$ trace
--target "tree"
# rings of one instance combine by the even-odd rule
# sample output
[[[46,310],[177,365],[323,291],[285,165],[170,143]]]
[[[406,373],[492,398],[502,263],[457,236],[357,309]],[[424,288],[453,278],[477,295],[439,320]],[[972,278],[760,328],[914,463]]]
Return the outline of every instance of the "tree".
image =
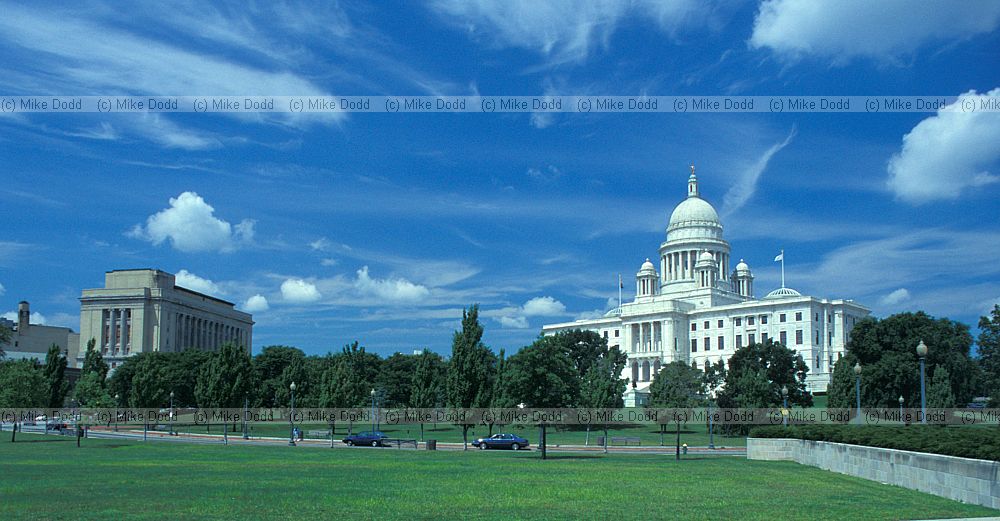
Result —
[[[274,407],[287,403],[289,392],[288,386],[290,382],[286,383],[282,375],[288,366],[297,361],[305,360],[305,354],[297,348],[286,346],[276,345],[264,347],[260,354],[254,357],[252,363],[259,386],[255,402],[255,406],[266,407]]]
[[[858,359],[851,353],[849,352],[835,363],[827,393],[828,398],[827,407],[833,409],[840,408],[849,409],[855,407],[856,401],[854,396],[855,392],[855,381],[856,376],[853,369]]]
[[[443,360],[440,355],[425,349],[417,358],[411,381],[409,402],[411,407],[426,409],[434,408],[440,406],[445,377],[445,370]],[[424,424],[420,423],[422,441],[424,434]]]
[[[451,359],[448,368],[446,382],[446,397],[448,406],[456,408],[483,408],[489,406],[496,360],[495,355],[482,343],[483,327],[478,320],[478,305],[473,304],[468,310],[463,310],[462,329],[454,333]],[[468,450],[468,430],[471,424],[462,424],[464,450]]]
[[[62,353],[58,345],[54,344],[49,349],[46,358],[43,374],[47,384],[48,395],[47,406],[51,408],[59,408],[63,406],[68,389],[68,383],[65,378],[65,372],[67,365],[67,359]]]
[[[382,361],[378,375],[375,381],[375,387],[382,390],[386,396],[384,406],[391,408],[396,407],[405,407],[409,404],[413,375],[418,357],[397,352]]]
[[[320,400],[321,407],[363,407],[369,404],[371,399],[370,391],[375,387],[375,381],[378,375],[381,360],[377,355],[366,352],[365,348],[356,341],[351,344],[345,345],[340,354],[331,357],[330,365],[324,373],[321,385]]]
[[[581,384],[579,406],[591,409],[608,409],[619,408],[624,405],[622,396],[627,386],[627,379],[620,377],[627,361],[627,356],[616,347],[609,350],[588,368]],[[604,450],[607,452],[608,426],[604,423]],[[589,444],[590,423],[587,423],[587,443]]]
[[[1000,305],[994,305],[989,317],[984,316],[980,318],[978,325],[980,333],[977,339],[978,360],[983,376],[982,390],[990,400],[989,407],[1000,407]]]
[[[754,372],[761,371],[770,383],[773,395],[762,407],[782,405],[781,388],[787,386],[789,403],[807,407],[812,405],[812,396],[806,389],[806,377],[809,370],[801,355],[779,343],[770,339],[766,342],[751,344],[738,349],[729,360],[729,366],[726,376],[724,389],[720,394],[720,407],[724,401],[737,402],[741,401],[735,394],[739,389],[734,383],[743,377],[747,370]]]
[[[12,337],[12,332],[10,328],[3,324],[0,324],[0,360],[2,360],[5,356],[4,346],[10,344]]]
[[[212,354],[208,362],[202,367],[195,389],[195,394],[197,402],[200,407],[232,408],[242,408],[245,397],[251,394],[254,388],[254,378],[253,369],[249,356],[244,348],[231,342],[222,345],[218,351]]]
[[[682,361],[675,361],[663,366],[655,376],[650,388],[650,403],[653,407],[670,408],[692,408],[700,406],[705,402],[706,394],[705,377],[701,370],[690,366]],[[674,417],[676,424],[676,447],[678,460],[680,453],[680,425],[683,419],[686,423],[687,417],[675,413]],[[665,424],[661,423],[661,446]]]
[[[26,408],[45,407],[49,399],[47,392],[47,383],[42,371],[37,366],[34,360],[12,360],[0,362],[0,407],[7,408]]]
[[[507,381],[508,391],[513,399],[534,408],[551,408],[572,407],[579,396],[580,377],[568,346],[558,336],[544,336],[537,339],[529,346],[523,348],[509,359],[505,377]],[[540,447],[542,458],[546,459],[546,426],[543,422],[540,426]]]
[[[490,408],[495,409],[513,408],[517,403],[510,391],[509,384],[509,366],[505,352],[501,347],[497,360],[496,371],[493,381],[493,387],[490,394]],[[493,429],[495,422],[489,422],[489,432],[492,436]]]
[[[116,404],[101,380],[98,372],[89,372],[87,373],[82,373],[74,388],[74,398],[81,407],[86,407],[101,408],[114,407]]]
[[[945,367],[950,375],[952,392],[957,404],[969,403],[974,394],[978,374],[976,365],[970,357],[972,339],[968,326],[946,319],[936,319],[922,312],[896,314],[881,320],[870,317],[858,322],[852,331],[847,347],[849,352],[862,367],[862,405],[868,407],[897,408],[899,396],[903,396],[906,404],[920,404],[920,382],[919,359],[915,348],[922,339],[929,349],[926,359],[926,375],[933,374],[939,366]],[[836,404],[846,400],[845,396],[850,396],[850,403],[854,403],[853,387],[840,386],[835,389],[840,396],[835,398],[831,392],[831,398]]]
[[[102,382],[106,379],[109,368],[108,364],[104,361],[100,350],[95,348],[96,340],[93,338],[88,341],[83,366],[81,370],[81,375],[90,372],[96,372]]]
[[[930,408],[953,408],[957,405],[952,389],[951,379],[947,369],[943,366],[939,366],[934,372],[930,380],[927,390],[927,406]]]

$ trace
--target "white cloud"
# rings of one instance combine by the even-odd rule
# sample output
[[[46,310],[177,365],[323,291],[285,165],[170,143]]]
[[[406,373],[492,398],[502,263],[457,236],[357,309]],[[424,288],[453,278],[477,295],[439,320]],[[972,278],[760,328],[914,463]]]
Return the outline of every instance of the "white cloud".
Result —
[[[243,310],[249,313],[254,313],[266,311],[270,308],[267,299],[263,296],[259,294],[255,294],[247,299],[243,306],[242,305]]]
[[[0,284],[0,296],[2,296],[6,291],[5,286],[4,288],[3,284]]]
[[[189,272],[185,269],[181,269],[175,276],[175,281],[177,285],[197,292],[212,296],[217,296],[223,294],[222,290],[211,280],[203,278]]]
[[[328,266],[326,267],[334,266],[338,264],[338,260],[337,259],[329,258],[325,258],[320,261],[322,266]]]
[[[888,186],[899,198],[912,203],[922,203],[938,199],[955,199],[966,189],[1000,181],[1000,176],[989,172],[990,168],[996,168],[1000,159],[1000,117],[995,113],[979,111],[967,113],[960,109],[973,104],[978,110],[984,97],[973,90],[961,95],[957,101],[917,124],[903,139],[902,150],[888,161]],[[995,99],[1000,95],[1000,87],[985,94]]]
[[[754,195],[759,178],[766,169],[772,157],[790,143],[797,133],[794,126],[785,140],[770,147],[752,164],[747,167],[741,174],[736,183],[731,186],[724,196],[722,211],[723,216],[729,215],[743,206]]]
[[[881,298],[879,302],[883,306],[895,306],[909,300],[910,298],[910,294],[908,290],[904,288],[899,288]]]
[[[527,329],[529,325],[525,316],[520,316],[514,317],[503,316],[495,318],[503,328],[512,329]]]
[[[234,250],[239,244],[249,242],[253,236],[254,220],[245,219],[234,227],[229,223],[214,216],[214,208],[208,204],[195,192],[184,192],[177,197],[169,199],[170,207],[150,216],[145,226],[137,225],[127,234],[132,237],[142,239],[158,245],[168,239],[176,250],[186,252],[217,251],[227,252]]]
[[[594,310],[582,312],[576,315],[575,320],[585,320],[596,319],[604,317],[606,311],[594,309]]]
[[[45,316],[40,313],[36,312],[32,312],[29,317],[29,324],[42,325],[48,325],[48,320]],[[15,311],[4,312],[1,316],[6,319],[12,321],[16,323],[18,322],[18,313],[19,312]]]
[[[546,296],[531,299],[526,302],[522,308],[522,313],[526,316],[553,316],[564,315],[566,311],[565,305],[552,297]]]
[[[309,245],[311,249],[318,251],[326,251],[333,245],[327,238],[323,237],[311,242]]]
[[[557,180],[562,175],[562,171],[554,165],[549,165],[543,168],[529,167],[526,173],[529,177],[541,181],[549,182]]]
[[[761,4],[749,43],[754,48],[768,48],[787,58],[795,59],[803,55],[815,55],[833,58],[835,63],[842,64],[857,56],[881,59],[892,59],[915,51],[926,43],[960,40],[994,30],[1000,21],[1000,2],[975,2],[958,4],[949,0],[882,0],[875,2],[867,0],[809,1],[787,0],[768,0]]]
[[[284,300],[293,303],[309,303],[317,301],[323,297],[314,284],[307,282],[302,279],[286,279],[281,286],[281,292]]]
[[[354,284],[356,289],[364,295],[371,296],[390,302],[410,302],[427,297],[430,292],[426,287],[401,278],[391,279],[374,279],[369,276],[369,266],[363,266],[357,273],[357,278]]]
[[[689,0],[670,2],[625,2],[617,0],[599,0],[584,2],[569,0],[540,1],[536,0],[512,0],[500,2],[488,0],[438,0],[431,5],[444,18],[464,28],[472,39],[487,39],[487,43],[499,47],[518,47],[532,50],[546,56],[551,65],[585,60],[594,47],[606,47],[622,19],[633,13],[651,19],[665,30],[672,30],[710,10],[697,2]]]

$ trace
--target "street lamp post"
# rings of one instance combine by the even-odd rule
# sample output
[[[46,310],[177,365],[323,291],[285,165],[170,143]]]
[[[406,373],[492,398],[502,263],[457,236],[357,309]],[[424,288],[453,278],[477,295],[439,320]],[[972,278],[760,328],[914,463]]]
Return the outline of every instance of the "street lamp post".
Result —
[[[173,429],[174,407],[174,400],[175,394],[172,390],[169,396],[170,398],[169,420],[170,428],[169,434],[172,436],[174,435]]]
[[[371,397],[371,403],[372,419],[371,417],[373,435],[374,437],[374,431],[376,430],[375,425],[375,389],[373,388],[370,393]]]
[[[787,386],[783,385],[781,392],[783,400],[783,409],[782,413],[783,419],[783,424],[786,428],[788,424],[788,400],[787,402],[788,394],[788,390]]]
[[[713,421],[712,408],[714,397],[714,392],[709,392],[708,410],[709,422],[710,438],[708,448],[711,449],[715,449],[714,442],[714,425]]]
[[[120,396],[117,392],[114,397],[116,407],[115,416],[115,426],[114,428],[115,432],[118,432],[118,425],[119,407],[120,401],[119,403]]]
[[[904,423],[903,414],[903,409],[904,399],[902,395],[900,395],[898,399],[899,407],[900,421]]]
[[[247,440],[249,439],[248,432],[248,424],[247,420],[248,412],[248,395],[245,395],[245,401],[243,421],[243,439]]]
[[[928,352],[928,348],[922,339],[917,346],[916,351],[919,357],[920,367],[921,400],[921,423],[926,425],[926,400],[925,377],[925,360]]]
[[[289,419],[291,424],[290,429],[290,433],[289,446],[296,446],[295,439],[294,408],[294,394],[296,387],[296,383],[292,382],[289,387],[291,394],[291,403]]]
[[[856,397],[857,419],[858,423],[861,423],[861,413],[860,380],[862,369],[859,362],[854,366],[854,371],[856,375]]]

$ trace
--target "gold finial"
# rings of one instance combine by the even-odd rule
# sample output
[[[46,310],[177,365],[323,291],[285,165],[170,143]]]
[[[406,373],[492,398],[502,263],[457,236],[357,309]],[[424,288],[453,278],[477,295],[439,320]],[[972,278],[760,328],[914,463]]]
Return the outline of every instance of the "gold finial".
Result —
[[[690,165],[691,175],[695,175],[695,166],[692,164]]]

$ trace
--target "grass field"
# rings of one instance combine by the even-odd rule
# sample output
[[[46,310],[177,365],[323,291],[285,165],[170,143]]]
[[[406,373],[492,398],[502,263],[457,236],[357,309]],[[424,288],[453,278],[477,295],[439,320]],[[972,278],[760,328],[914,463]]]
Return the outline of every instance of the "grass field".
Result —
[[[995,515],[999,512],[787,462],[748,461],[741,458],[692,458],[676,462],[672,457],[632,455],[556,455],[542,462],[535,453],[489,452],[402,451],[389,449],[337,449],[202,445],[87,439],[79,450],[72,438],[20,434],[16,444],[0,438],[0,519],[283,519],[591,519],[916,519]]]

